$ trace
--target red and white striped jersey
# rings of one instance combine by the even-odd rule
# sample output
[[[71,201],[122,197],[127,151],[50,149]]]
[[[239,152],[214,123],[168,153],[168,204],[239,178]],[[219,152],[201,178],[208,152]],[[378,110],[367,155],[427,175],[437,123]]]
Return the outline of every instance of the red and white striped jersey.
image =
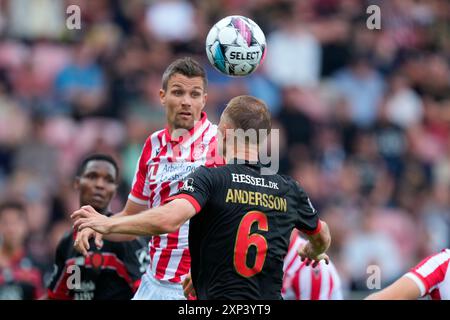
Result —
[[[314,268],[305,265],[305,262],[302,262],[300,257],[296,251],[307,241],[299,236],[298,232],[294,231],[292,236],[287,255],[286,255],[283,268],[284,274],[282,291],[282,295],[285,300],[342,300],[341,282],[337,272],[331,261],[328,265],[322,261]]]
[[[214,166],[217,148],[216,138],[217,126],[212,124],[207,118],[206,113],[203,112],[201,118],[190,131],[186,131],[179,139],[172,139],[167,127],[150,135],[146,141],[139,159],[129,199],[139,204],[146,205],[150,208],[159,206],[167,198],[176,193],[183,184],[182,180],[200,165]],[[177,283],[181,283],[190,269],[190,256],[188,248],[188,236],[189,220],[177,232],[152,237],[149,244],[151,262],[147,271],[157,279]]]
[[[449,269],[450,257],[450,249],[445,249],[438,253],[430,256],[421,261],[418,265],[410,270],[405,276],[410,278],[416,283],[420,290],[422,297],[429,295],[434,300],[450,300],[450,273]]]

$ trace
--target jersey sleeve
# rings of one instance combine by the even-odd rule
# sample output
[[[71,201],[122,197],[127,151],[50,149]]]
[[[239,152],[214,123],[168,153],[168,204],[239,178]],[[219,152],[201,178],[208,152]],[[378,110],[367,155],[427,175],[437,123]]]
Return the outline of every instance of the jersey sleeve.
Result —
[[[318,213],[311,203],[310,199],[304,190],[300,186],[296,181],[292,181],[293,185],[294,195],[296,205],[294,209],[298,212],[298,217],[296,227],[299,230],[309,235],[313,235],[320,232],[321,225]]]
[[[47,295],[49,299],[62,300],[67,300],[71,299],[67,285],[67,279],[70,274],[66,272],[66,258],[64,254],[64,247],[66,242],[66,238],[63,238],[58,245],[57,250],[56,248],[55,262],[53,267],[53,271],[47,284]]]
[[[197,213],[203,208],[209,199],[214,188],[213,177],[210,169],[203,166],[201,166],[189,175],[184,181],[183,185],[177,193],[164,201],[164,203],[180,198],[188,200],[194,207]]]
[[[128,198],[129,199],[137,204],[146,205],[150,197],[150,191],[149,186],[146,182],[147,176],[147,163],[151,155],[152,150],[151,141],[151,136],[146,141],[144,145],[136,166],[135,174],[133,180],[132,184],[132,188]]]
[[[416,266],[409,271],[405,276],[409,278],[414,281],[419,288],[421,293],[422,297],[426,295],[431,293],[434,288],[444,281],[446,275],[450,260],[450,252],[445,250],[444,251],[428,257],[423,260]]]

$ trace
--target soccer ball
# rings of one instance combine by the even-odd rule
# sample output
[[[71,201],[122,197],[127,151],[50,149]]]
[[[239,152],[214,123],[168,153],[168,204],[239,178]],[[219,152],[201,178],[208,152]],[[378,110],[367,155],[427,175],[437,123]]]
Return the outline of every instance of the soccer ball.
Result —
[[[265,35],[257,24],[247,17],[236,15],[223,18],[210,29],[206,39],[206,53],[211,64],[219,71],[227,75],[234,76],[243,76],[248,75],[255,71],[260,64],[264,59],[266,51],[266,42]]]

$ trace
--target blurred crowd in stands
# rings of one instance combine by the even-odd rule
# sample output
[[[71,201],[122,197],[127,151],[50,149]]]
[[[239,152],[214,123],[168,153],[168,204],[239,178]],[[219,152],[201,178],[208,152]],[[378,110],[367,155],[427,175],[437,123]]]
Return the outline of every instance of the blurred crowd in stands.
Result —
[[[0,201],[15,199],[26,205],[28,221],[27,253],[40,267],[45,278],[51,269],[56,243],[71,226],[69,216],[79,205],[73,187],[73,179],[78,162],[88,153],[101,152],[113,155],[120,162],[122,183],[111,210],[120,210],[127,197],[141,147],[148,134],[165,126],[165,114],[159,101],[162,72],[174,58],[188,55],[200,60],[207,69],[209,79],[207,113],[212,121],[216,122],[227,101],[235,95],[250,94],[264,99],[271,109],[275,127],[280,130],[280,172],[292,175],[301,183],[330,227],[333,239],[330,253],[350,298],[353,290],[367,290],[368,265],[380,266],[382,285],[392,281],[425,256],[449,246],[450,238],[450,2],[439,0],[391,0],[387,1],[341,0],[83,0],[0,0]],[[262,65],[252,76],[240,78],[223,77],[206,60],[204,42],[209,28],[220,19],[231,14],[245,15],[258,23],[266,35],[269,50]],[[66,7],[74,4],[81,8],[81,30],[68,30]],[[376,4],[381,8],[381,30],[367,29],[367,6]]]

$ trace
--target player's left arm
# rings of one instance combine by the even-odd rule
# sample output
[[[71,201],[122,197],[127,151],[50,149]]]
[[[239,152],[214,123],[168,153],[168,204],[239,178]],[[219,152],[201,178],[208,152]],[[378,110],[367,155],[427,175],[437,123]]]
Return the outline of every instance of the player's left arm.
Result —
[[[303,262],[306,259],[306,266],[312,263],[312,267],[316,267],[320,260],[324,260],[328,265],[329,259],[325,252],[329,248],[331,241],[331,235],[327,223],[319,219],[319,216],[317,211],[312,204],[307,194],[296,181],[292,181],[292,188],[295,193],[294,197],[298,214],[297,219],[296,228],[304,234],[308,241],[304,245],[299,248],[298,252]]]
[[[319,219],[319,232],[312,234],[305,233],[305,235],[308,240],[308,242],[301,247],[298,252],[302,260],[308,259],[306,265],[312,263],[312,267],[316,267],[320,260],[324,260],[328,265],[329,261],[329,256],[325,253],[328,249],[331,243],[331,237],[327,223]]]
[[[416,282],[407,276],[403,276],[392,284],[386,288],[382,290],[372,294],[365,298],[365,300],[415,300],[421,297],[421,292],[419,287]]]
[[[177,231],[185,222],[195,215],[196,210],[189,200],[178,198],[162,206],[144,211],[136,215],[117,217],[113,219],[97,213],[89,207],[82,208],[74,213],[72,218],[76,220],[74,227],[80,230],[87,228],[91,228],[100,233],[105,234],[115,233],[137,235],[137,236],[152,235],[170,233]]]

